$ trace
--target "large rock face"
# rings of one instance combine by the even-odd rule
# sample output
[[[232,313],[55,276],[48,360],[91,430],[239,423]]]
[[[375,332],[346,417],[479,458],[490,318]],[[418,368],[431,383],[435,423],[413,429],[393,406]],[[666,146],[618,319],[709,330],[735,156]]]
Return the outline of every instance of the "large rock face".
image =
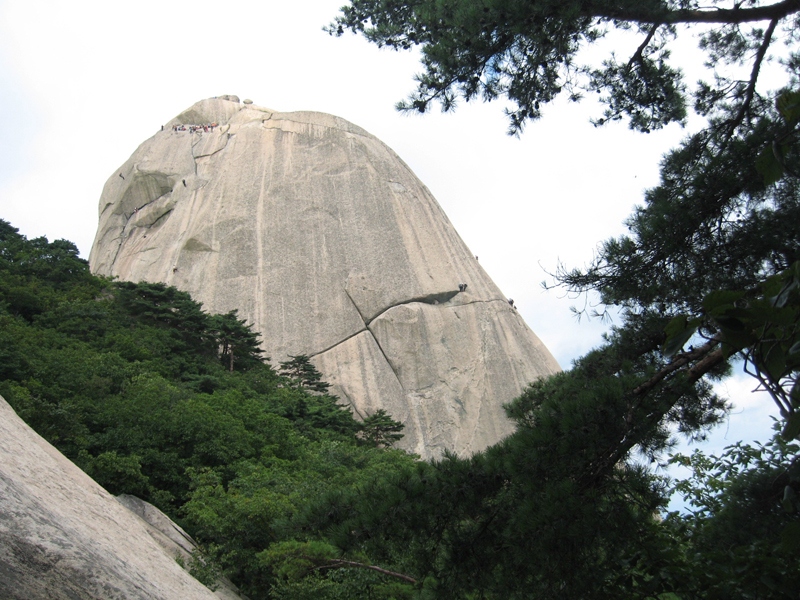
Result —
[[[179,566],[175,559],[176,554],[167,551],[155,540],[146,523],[97,484],[24,423],[4,400],[0,397],[0,599],[5,600],[218,600],[235,596],[216,595],[195,580]]]
[[[448,449],[467,455],[497,441],[512,430],[500,405],[516,397],[530,380],[559,370],[556,362],[480,266],[427,189],[388,147],[359,127],[334,116],[310,112],[284,113],[220,98],[198,102],[141,145],[132,156],[106,183],[100,202],[100,224],[90,259],[93,272],[132,281],[161,281],[189,292],[212,312],[235,310],[254,324],[274,365],[291,355],[308,354],[336,391],[362,418],[381,407],[406,424],[403,446],[427,458]],[[190,125],[216,124],[192,133]],[[468,283],[467,291],[459,293],[460,282]]]

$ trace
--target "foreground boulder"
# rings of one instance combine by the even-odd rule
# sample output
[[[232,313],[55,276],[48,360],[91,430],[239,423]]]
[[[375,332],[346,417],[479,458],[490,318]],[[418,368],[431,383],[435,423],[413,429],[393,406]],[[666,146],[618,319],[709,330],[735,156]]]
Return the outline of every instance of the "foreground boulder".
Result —
[[[0,600],[216,600],[220,598],[193,578],[177,564],[174,554],[166,551],[151,535],[145,522],[114,498],[23,422],[4,399],[0,398]]]
[[[107,181],[100,202],[100,223],[89,261],[95,273],[131,281],[165,282],[190,293],[211,312],[224,313],[236,308],[262,334],[264,347],[273,364],[299,354],[309,355],[339,396],[362,418],[381,408],[405,424],[403,447],[426,457],[438,456],[446,449],[466,456],[498,441],[513,429],[501,408],[534,379],[559,371],[555,360],[480,266],[431,194],[396,154],[372,135],[341,118],[314,112],[282,113],[224,97],[201,101],[176,117],[140,147]]]

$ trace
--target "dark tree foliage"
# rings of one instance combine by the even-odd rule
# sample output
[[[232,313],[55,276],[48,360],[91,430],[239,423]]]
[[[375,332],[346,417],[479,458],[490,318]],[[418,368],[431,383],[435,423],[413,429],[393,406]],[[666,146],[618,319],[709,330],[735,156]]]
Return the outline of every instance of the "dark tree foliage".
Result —
[[[764,106],[763,114],[747,126],[740,124],[733,135],[721,124],[713,121],[707,129],[688,138],[681,148],[668,154],[663,161],[661,185],[647,192],[644,206],[638,208],[628,221],[630,234],[603,243],[593,263],[582,269],[561,269],[557,275],[558,283],[573,292],[598,291],[602,304],[624,308],[623,327],[634,328],[639,323],[656,317],[671,319],[663,355],[677,368],[703,371],[705,365],[739,356],[747,358],[759,380],[777,401],[783,418],[791,420],[791,438],[800,432],[800,417],[793,416],[800,405],[800,389],[795,385],[799,364],[800,302],[797,279],[800,257],[800,179],[784,169],[777,178],[763,171],[765,151],[779,168],[776,156],[788,164],[800,164],[800,146],[797,142],[797,129],[800,124],[800,93],[783,93],[778,99],[790,98],[794,108]],[[699,340],[686,352],[681,351],[695,333]],[[775,150],[779,138],[786,148]]]
[[[264,352],[259,346],[260,334],[252,331],[251,326],[247,325],[245,320],[238,318],[238,311],[234,310],[222,315],[212,315],[211,320],[211,325],[223,364],[227,364],[229,371],[233,372],[235,364],[245,367],[262,362],[260,355]]]
[[[685,560],[681,566],[684,585],[676,589],[682,597],[702,599],[751,598],[792,598],[800,585],[800,572],[796,559],[800,544],[800,444],[785,441],[783,436],[777,435],[765,444],[757,443],[753,445],[738,443],[727,448],[721,456],[705,456],[698,449],[690,456],[677,455],[672,461],[692,470],[691,477],[676,484],[675,488],[687,501],[691,509],[687,514],[672,513],[667,517],[666,527],[685,548],[695,552],[685,554]]]
[[[117,282],[115,286],[120,302],[125,310],[141,320],[179,333],[183,341],[195,351],[210,351],[214,337],[209,331],[209,317],[202,309],[202,304],[193,300],[190,295],[175,288],[161,283],[146,283]]]
[[[307,355],[302,354],[295,356],[290,356],[289,360],[281,362],[279,366],[279,373],[288,383],[288,387],[293,390],[299,390],[306,393],[297,398],[295,402],[286,404],[286,416],[300,423],[310,423],[316,427],[316,423],[320,421],[326,422],[334,429],[343,433],[354,434],[360,427],[353,419],[349,405],[339,404],[339,398],[328,393],[331,385],[322,379],[322,375],[312,363]]]
[[[674,121],[683,122],[691,105],[710,116],[735,105],[733,120],[758,114],[763,104],[755,92],[755,82],[772,44],[795,43],[800,5],[797,0],[760,2],[669,0],[352,0],[326,30],[338,36],[348,29],[379,45],[401,50],[420,46],[424,71],[418,77],[418,89],[398,108],[424,112],[437,101],[445,111],[454,109],[458,99],[509,100],[512,106],[507,111],[511,133],[519,133],[527,120],[540,118],[543,106],[563,93],[577,101],[587,92],[599,92],[607,109],[598,123],[627,117],[632,128],[647,132]],[[701,82],[689,90],[679,66],[671,64],[670,44],[687,27],[699,30],[702,47],[719,73],[713,82]],[[591,53],[584,51],[614,30],[633,31],[637,37],[629,54],[619,58],[615,53],[592,64],[582,64]],[[749,65],[752,78],[744,81],[725,74],[726,66]],[[786,59],[796,68],[796,54]]]
[[[60,298],[59,293],[66,292],[70,300],[81,300],[95,296],[102,287],[99,280],[91,276],[87,261],[79,258],[77,246],[65,240],[50,242],[45,238],[37,238],[29,241],[6,221],[0,219],[0,289],[5,309],[10,313],[30,321],[36,316],[53,307]]]
[[[361,425],[359,433],[359,437],[372,446],[377,448],[384,447],[390,447],[400,440],[404,436],[401,432],[405,426],[401,423],[392,419],[384,409],[378,409],[375,413],[365,418]]]
[[[290,380],[292,387],[309,390],[320,393],[327,393],[331,386],[326,382],[322,380],[322,375],[311,362],[309,357],[304,354],[294,356],[290,356],[289,360],[280,363],[279,368],[279,373]]]

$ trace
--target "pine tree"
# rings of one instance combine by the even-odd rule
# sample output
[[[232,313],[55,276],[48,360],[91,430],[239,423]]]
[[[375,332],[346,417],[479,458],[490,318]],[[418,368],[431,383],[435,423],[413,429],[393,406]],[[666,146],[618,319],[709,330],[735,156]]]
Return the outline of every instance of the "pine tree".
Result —
[[[359,433],[359,437],[372,446],[378,448],[387,448],[392,446],[403,437],[402,431],[405,426],[401,422],[393,420],[384,409],[378,409],[376,412],[364,419]]]
[[[211,317],[210,326],[219,349],[219,355],[221,360],[232,373],[237,364],[243,371],[250,366],[261,363],[263,360],[260,355],[264,352],[259,345],[260,334],[252,331],[252,326],[248,325],[244,319],[238,319],[238,310],[233,310],[223,315],[218,314]]]
[[[290,356],[290,360],[279,363],[279,374],[289,379],[292,386],[301,389],[317,392],[323,394],[327,393],[331,386],[322,379],[322,375],[310,361],[310,358],[304,354],[294,356]]]

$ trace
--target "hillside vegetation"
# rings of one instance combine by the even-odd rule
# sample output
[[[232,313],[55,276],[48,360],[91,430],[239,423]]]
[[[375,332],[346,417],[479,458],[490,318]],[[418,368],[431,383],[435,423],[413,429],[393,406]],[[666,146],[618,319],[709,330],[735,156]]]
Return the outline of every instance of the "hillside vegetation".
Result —
[[[7,222],[0,220],[0,393],[29,425],[113,494],[130,493],[153,503],[181,524],[203,544],[207,557],[228,573],[245,592],[261,598],[272,582],[272,571],[257,555],[283,536],[277,528],[311,500],[332,489],[350,488],[359,481],[415,462],[405,452],[384,447],[397,438],[402,427],[383,412],[360,424],[334,396],[305,356],[298,356],[274,369],[261,355],[257,335],[235,314],[209,315],[187,294],[161,284],[114,282],[93,276],[72,242],[25,238]]]
[[[643,378],[624,369],[613,376],[604,375],[603,361],[631,359],[594,352],[575,363],[573,370],[533,384],[507,408],[518,429],[504,441],[466,460],[451,456],[430,464],[391,447],[403,427],[381,411],[359,423],[337,399],[304,355],[272,368],[258,346],[258,336],[236,313],[209,315],[187,294],[160,284],[115,282],[92,276],[72,242],[26,238],[0,219],[0,391],[22,418],[109,491],[136,495],[157,505],[194,535],[204,548],[194,573],[206,583],[222,570],[252,599],[551,598],[795,598],[800,582],[799,446],[788,435],[754,447],[736,445],[720,457],[675,457],[695,472],[688,480],[672,484],[632,460],[636,449],[647,449],[647,438],[608,457],[607,448],[621,425],[617,395]],[[664,508],[673,490],[687,496],[692,512],[664,515]]]

